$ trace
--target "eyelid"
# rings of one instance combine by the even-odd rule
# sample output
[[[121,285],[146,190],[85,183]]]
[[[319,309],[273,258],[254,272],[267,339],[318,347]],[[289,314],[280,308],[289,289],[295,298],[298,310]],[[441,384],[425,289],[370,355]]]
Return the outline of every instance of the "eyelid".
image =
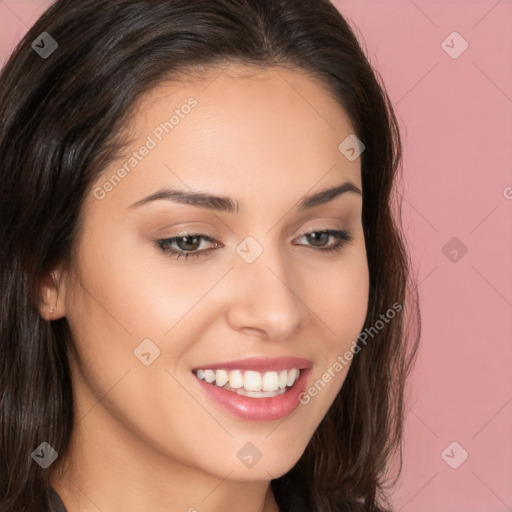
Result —
[[[203,233],[181,230],[170,237],[153,240],[154,245],[158,247],[163,252],[177,260],[183,256],[185,260],[192,259],[198,259],[206,256],[213,251],[225,245],[208,235]],[[345,229],[325,228],[320,228],[313,226],[302,232],[294,240],[294,242],[302,237],[317,233],[327,234],[329,238],[334,237],[336,243],[322,247],[317,247],[307,244],[297,244],[322,255],[335,254],[340,252],[349,244],[354,240],[353,231]],[[181,249],[177,249],[170,246],[180,238],[187,238],[189,237],[195,237],[207,242],[214,243],[214,246],[206,249],[188,251]]]
[[[217,241],[215,237],[199,230],[195,231],[184,228],[179,231],[175,232],[168,236],[164,236],[154,239],[153,242],[156,242],[164,240],[169,240],[181,237],[190,237],[197,236],[209,242],[215,242],[222,245],[222,243]],[[330,227],[318,225],[314,225],[302,231],[293,239],[295,240],[311,233],[331,231],[343,231],[350,235],[354,234],[350,230],[340,227]]]
[[[185,236],[203,236],[208,237],[213,239],[216,235],[209,235],[208,232],[210,228],[206,227],[197,227],[186,227],[172,233],[168,235],[157,235],[162,239],[168,239],[176,237]],[[312,232],[333,230],[336,231],[348,231],[348,229],[338,225],[333,227],[330,227],[320,223],[319,224],[315,224],[301,231],[298,236],[303,236],[304,234],[308,234]],[[331,218],[328,219],[332,222]],[[339,219],[335,219],[339,222]]]

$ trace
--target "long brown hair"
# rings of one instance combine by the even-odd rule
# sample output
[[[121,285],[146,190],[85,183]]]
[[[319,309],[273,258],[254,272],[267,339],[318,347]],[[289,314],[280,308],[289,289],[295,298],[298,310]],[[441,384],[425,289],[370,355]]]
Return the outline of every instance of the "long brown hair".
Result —
[[[401,228],[398,196],[393,194],[401,163],[401,145],[398,124],[380,75],[372,69],[348,23],[329,0],[57,0],[36,22],[15,49],[0,75],[0,388],[0,511],[21,512],[48,500],[49,474],[32,460],[31,453],[45,440],[63,457],[68,447],[73,423],[73,401],[67,353],[73,342],[66,318],[49,323],[39,317],[39,291],[43,276],[60,264],[72,264],[82,203],[94,180],[124,146],[120,134],[137,99],[163,81],[219,63],[237,62],[262,67],[278,65],[304,71],[320,79],[348,113],[356,134],[366,147],[361,156],[363,199],[362,217],[370,275],[369,307],[364,328],[368,339],[358,338],[358,350],[341,390],[297,464],[285,475],[270,482],[281,511],[295,511],[381,511],[390,504],[385,491],[388,465],[393,455],[398,455],[397,480],[402,468],[401,443],[405,404],[404,399],[405,381],[416,355],[420,330],[418,303]],[[43,59],[30,45],[45,31],[59,44],[57,50]],[[387,322],[381,318],[395,303],[403,307]]]

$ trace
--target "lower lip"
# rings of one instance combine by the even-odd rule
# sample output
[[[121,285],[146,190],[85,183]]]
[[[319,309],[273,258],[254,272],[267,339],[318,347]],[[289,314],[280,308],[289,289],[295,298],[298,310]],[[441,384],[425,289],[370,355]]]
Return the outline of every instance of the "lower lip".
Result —
[[[299,395],[305,390],[307,378],[311,369],[303,369],[294,385],[282,394],[273,397],[255,398],[240,395],[199,379],[195,375],[194,378],[206,393],[208,397],[232,414],[236,416],[247,420],[264,421],[278,420],[287,416],[295,410],[299,404]]]

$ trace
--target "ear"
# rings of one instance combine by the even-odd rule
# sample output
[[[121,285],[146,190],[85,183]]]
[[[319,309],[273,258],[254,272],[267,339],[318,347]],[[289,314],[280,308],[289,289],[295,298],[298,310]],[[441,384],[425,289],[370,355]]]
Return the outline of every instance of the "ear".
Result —
[[[39,309],[41,317],[48,321],[55,320],[65,316],[65,296],[64,273],[60,268],[53,270],[44,276],[40,290],[40,297],[41,297]]]

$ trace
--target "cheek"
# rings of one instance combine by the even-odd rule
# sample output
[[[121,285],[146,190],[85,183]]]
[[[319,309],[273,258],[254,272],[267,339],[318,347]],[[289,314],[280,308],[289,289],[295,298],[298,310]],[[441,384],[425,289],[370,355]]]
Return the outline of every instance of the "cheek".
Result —
[[[334,295],[333,302],[338,307],[333,307],[329,310],[332,320],[333,330],[341,336],[340,342],[345,345],[347,341],[351,341],[356,338],[363,327],[367,312],[368,306],[369,282],[368,271],[366,265],[361,265],[360,268],[355,269],[340,280],[339,286]]]
[[[93,234],[83,246],[80,256],[80,273],[81,283],[77,285],[70,314],[77,317],[77,325],[81,331],[95,332],[100,334],[100,340],[110,337],[112,345],[122,339],[130,346],[147,338],[159,339],[183,316],[197,294],[171,277],[165,257],[155,258],[157,249],[150,248],[132,235],[130,231],[122,227],[116,230],[103,224],[105,228],[101,233]],[[84,325],[84,317],[92,320]]]
[[[327,267],[323,274],[317,276],[319,283],[326,282],[325,286],[321,287],[322,293],[317,295],[318,301],[315,309],[328,328],[327,340],[330,350],[336,349],[341,350],[357,337],[364,324],[368,306],[369,284],[369,272],[364,243],[358,243],[340,257],[339,265]]]
[[[364,325],[368,308],[369,280],[369,272],[364,244],[357,244],[339,258],[340,264],[325,270],[323,275],[316,275],[320,282],[327,282],[326,286],[322,287],[323,293],[315,295],[317,301],[312,308],[318,315],[320,319],[317,323],[319,333],[321,329],[324,334],[322,338],[322,350],[318,354],[318,363],[310,382],[314,386],[309,388],[304,404],[314,400],[315,404],[325,413],[342,386],[353,360],[357,355],[352,353],[358,337]]]
[[[78,357],[71,360],[75,391],[79,394],[78,417],[86,417],[86,424],[92,425],[103,420],[102,414],[105,409],[118,423],[112,430],[105,432],[105,437],[118,435],[131,436],[127,442],[145,439],[148,445],[179,458],[184,456],[186,441],[179,436],[200,434],[193,426],[193,418],[205,414],[179,382],[166,371],[169,361],[172,368],[185,349],[185,343],[177,344],[171,332],[164,341],[163,336],[184,314],[174,313],[175,305],[171,298],[180,294],[170,286],[164,286],[160,278],[139,260],[135,252],[120,258],[116,256],[115,244],[112,243],[96,253],[92,249],[81,253],[80,282],[75,284],[69,296],[67,316]],[[147,366],[133,352],[146,338],[155,342],[145,350],[153,351],[155,345],[160,351],[160,355]],[[170,444],[168,439],[180,439]],[[167,314],[172,310],[174,317]],[[177,415],[176,410],[185,412]]]
[[[87,233],[81,244],[78,263],[78,274],[66,293],[66,315],[77,351],[79,369],[99,397],[113,386],[127,371],[138,370],[141,364],[134,354],[134,350],[144,339],[162,335],[156,328],[151,331],[151,319],[146,312],[152,308],[150,285],[138,269],[136,258],[123,245],[122,237],[114,230],[105,229],[101,233],[93,227]],[[93,219],[91,223],[105,227],[105,223]]]

